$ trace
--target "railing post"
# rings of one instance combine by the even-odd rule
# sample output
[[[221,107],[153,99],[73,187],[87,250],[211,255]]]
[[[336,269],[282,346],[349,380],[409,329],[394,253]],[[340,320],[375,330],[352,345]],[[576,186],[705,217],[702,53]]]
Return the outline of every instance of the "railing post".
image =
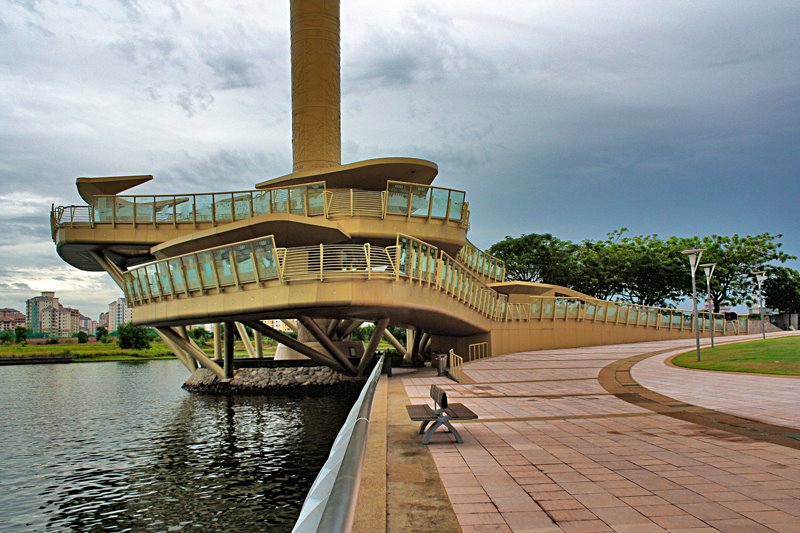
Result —
[[[354,215],[354,195],[352,187],[349,191],[350,201],[350,216],[353,217]]]
[[[369,243],[364,243],[364,251],[366,259],[367,271],[367,279],[371,281],[371,248]]]
[[[323,244],[319,244],[319,253],[320,259],[319,257],[320,267],[320,281],[324,281],[324,274],[323,276],[324,268],[324,248]]]

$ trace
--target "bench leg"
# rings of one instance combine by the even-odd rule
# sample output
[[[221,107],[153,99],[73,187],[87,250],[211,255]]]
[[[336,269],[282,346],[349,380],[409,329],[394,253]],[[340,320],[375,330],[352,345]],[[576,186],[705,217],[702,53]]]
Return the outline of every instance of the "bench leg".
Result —
[[[430,423],[434,421],[432,420],[429,420],[421,422],[418,434],[424,434],[425,430]]]
[[[443,426],[447,428],[449,433],[453,434],[455,438],[457,443],[463,443],[463,439],[460,434],[452,425],[446,417],[439,417],[433,424],[425,433],[423,438],[422,443],[428,445],[432,436],[435,432],[438,427]]]

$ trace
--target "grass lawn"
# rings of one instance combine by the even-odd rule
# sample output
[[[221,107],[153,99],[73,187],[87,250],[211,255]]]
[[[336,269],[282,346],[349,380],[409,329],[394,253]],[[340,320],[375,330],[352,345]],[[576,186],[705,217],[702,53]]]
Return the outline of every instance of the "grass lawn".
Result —
[[[76,362],[112,361],[132,361],[150,359],[163,359],[174,358],[170,350],[161,343],[154,342],[149,349],[141,350],[124,350],[119,348],[115,340],[109,343],[64,344],[22,345],[13,344],[0,346],[0,357],[31,357],[38,356],[71,355]]]
[[[157,359],[175,359],[172,353],[162,342],[151,342],[151,348],[143,350],[121,350],[114,339],[111,343],[89,343],[81,344],[75,343],[65,344],[19,345],[15,344],[7,345],[0,345],[0,357],[26,357],[64,355],[71,355],[74,362],[130,361],[137,361]],[[235,357],[245,357],[249,356],[241,341],[237,340],[234,346]],[[265,357],[273,356],[276,348],[274,344],[264,343],[264,353]],[[210,340],[203,348],[207,354],[213,355],[213,344]]]
[[[696,362],[696,351],[691,351],[677,356],[672,359],[672,363],[682,367],[721,371],[758,373],[764,374],[800,376],[800,336],[786,337],[721,345],[717,345],[714,349],[706,348],[701,350],[701,362]]]

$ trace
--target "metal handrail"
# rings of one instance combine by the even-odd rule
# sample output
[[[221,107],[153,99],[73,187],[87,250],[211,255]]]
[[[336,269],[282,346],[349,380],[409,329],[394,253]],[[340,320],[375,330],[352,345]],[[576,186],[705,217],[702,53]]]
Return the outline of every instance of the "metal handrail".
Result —
[[[365,454],[372,405],[384,358],[381,356],[364,385],[360,394],[338,434],[331,449],[328,459],[324,464],[307,495],[299,516],[292,531],[296,533],[314,533],[320,531],[350,531],[355,513],[362,465]]]
[[[327,189],[324,181],[294,186],[223,192],[156,195],[95,195],[92,204],[83,206],[52,206],[54,229],[68,225],[118,224],[145,225],[170,225],[174,227],[189,224],[196,228],[200,223],[223,224],[272,213],[287,213],[310,217],[322,216],[328,219],[345,216],[360,216],[383,218],[387,216],[419,217],[456,223],[463,228],[468,228],[469,211],[464,191],[389,181],[385,191],[368,191],[356,189]],[[63,216],[75,214],[74,208],[85,210],[86,216]],[[403,205],[402,209],[396,206],[397,200]],[[424,197],[421,206],[418,197]]]
[[[667,308],[649,307],[631,303],[556,296],[531,296],[526,303],[508,303],[508,297],[487,286],[481,278],[462,263],[433,246],[408,236],[399,235],[396,245],[384,248],[369,245],[324,245],[290,248],[276,248],[272,236],[263,237],[202,250],[136,267],[123,274],[126,296],[133,305],[184,295],[203,294],[203,290],[262,283],[276,279],[281,283],[354,279],[401,281],[428,287],[442,292],[492,321],[587,321],[675,330],[692,330],[691,311]],[[714,324],[718,331],[723,327],[722,315],[702,312],[700,326],[704,331]]]

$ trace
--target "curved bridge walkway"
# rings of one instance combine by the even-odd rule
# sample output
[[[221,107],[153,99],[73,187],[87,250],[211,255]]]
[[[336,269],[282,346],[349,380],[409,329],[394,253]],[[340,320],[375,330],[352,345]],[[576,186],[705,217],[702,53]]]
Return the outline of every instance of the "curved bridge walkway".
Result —
[[[667,367],[662,363],[670,351],[692,349],[689,340],[517,353],[469,363],[463,368],[475,383],[460,385],[441,377],[404,376],[405,391],[413,403],[425,403],[432,381],[444,386],[452,399],[468,405],[481,419],[458,426],[466,442],[456,446],[446,434],[435,435],[429,449],[460,526],[467,532],[490,531],[644,532],[655,531],[764,531],[795,532],[800,530],[800,429],[796,429],[797,407],[800,403],[800,381],[787,378],[713,378],[713,374]],[[781,415],[763,417],[769,426],[746,418],[761,416],[754,405]],[[680,400],[646,390],[631,380],[631,367],[633,377]],[[728,410],[731,415],[695,406],[690,403]],[[782,385],[780,394],[773,394],[776,382]],[[646,358],[654,352],[664,354]]]

